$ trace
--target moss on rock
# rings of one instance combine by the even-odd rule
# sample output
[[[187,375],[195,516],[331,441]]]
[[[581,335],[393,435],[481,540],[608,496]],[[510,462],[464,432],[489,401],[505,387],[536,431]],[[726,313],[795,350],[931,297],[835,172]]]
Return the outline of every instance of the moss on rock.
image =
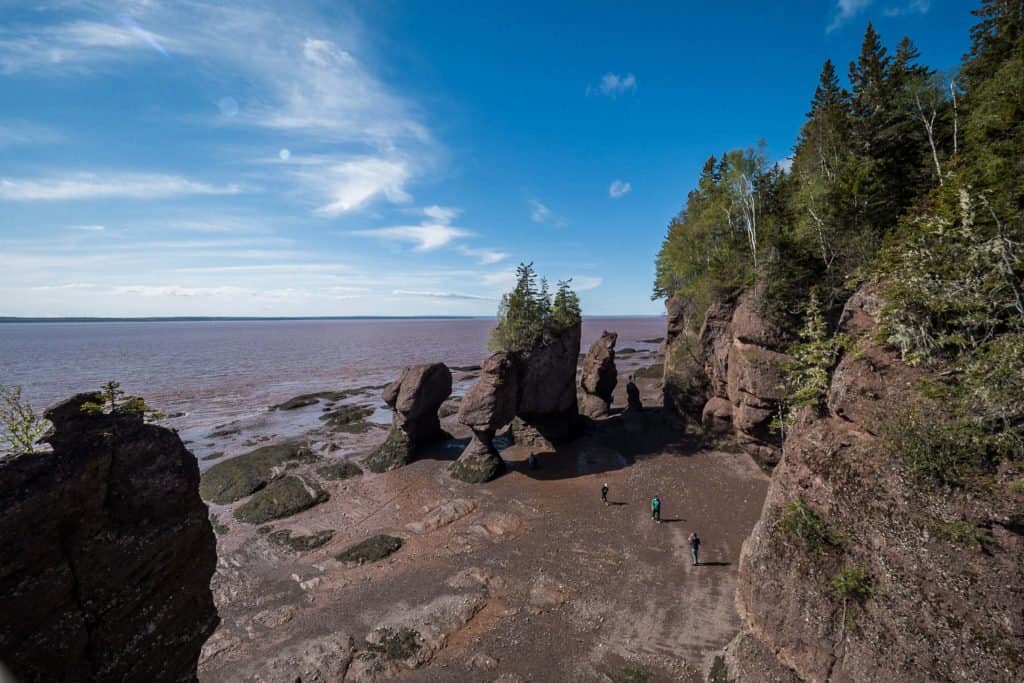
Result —
[[[320,420],[326,422],[329,427],[335,430],[353,433],[362,433],[373,427],[370,423],[366,422],[366,418],[370,417],[374,411],[372,407],[364,405],[341,405],[320,416]]]
[[[307,551],[315,549],[327,543],[333,538],[334,530],[324,530],[306,535],[294,535],[288,530],[282,529],[270,533],[268,537],[270,541],[294,551],[299,552]]]
[[[257,492],[247,501],[234,510],[234,516],[237,520],[252,524],[261,524],[265,522],[290,516],[328,500],[329,495],[315,484],[306,482],[295,476],[287,476],[272,482],[265,488]]]
[[[403,539],[383,534],[378,534],[348,548],[335,557],[341,562],[362,564],[375,562],[383,559],[398,551],[403,546]]]
[[[397,427],[392,427],[385,442],[372,453],[363,460],[363,464],[371,471],[378,473],[385,472],[405,465],[412,461],[412,445],[407,434]]]
[[[202,499],[219,504],[227,504],[238,500],[263,488],[271,478],[274,468],[291,461],[300,462],[313,462],[317,456],[306,446],[297,442],[288,442],[258,448],[250,452],[214,465],[202,474],[199,489]]]
[[[339,462],[324,466],[317,469],[317,474],[324,479],[333,481],[346,479],[362,475],[363,471],[359,466],[354,463],[348,462]]]

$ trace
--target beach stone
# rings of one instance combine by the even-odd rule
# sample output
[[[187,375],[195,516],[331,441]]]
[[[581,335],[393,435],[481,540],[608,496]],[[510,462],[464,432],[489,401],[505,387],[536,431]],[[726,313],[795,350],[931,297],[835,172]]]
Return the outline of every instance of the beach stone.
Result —
[[[440,428],[439,409],[452,392],[452,374],[443,362],[405,367],[395,381],[385,387],[382,400],[394,411],[392,426],[385,442],[364,460],[364,465],[373,472],[382,472],[406,465],[414,459],[418,450],[450,436]]]
[[[595,418],[607,416],[612,399],[612,393],[617,383],[617,370],[615,364],[615,346],[618,336],[616,332],[603,331],[602,335],[591,345],[583,362],[580,385],[583,391],[582,403],[579,411],[588,417]]]
[[[198,463],[174,431],[144,422],[140,414],[100,414],[83,412],[83,403],[101,401],[99,394],[81,394],[47,411],[46,416],[54,425],[50,451],[0,459],[0,601],[0,659],[15,681],[195,681],[201,648],[220,622],[209,585],[217,564],[216,539],[199,493]]]
[[[290,463],[302,463],[315,461],[317,456],[308,447],[298,442],[286,442],[261,447],[242,455],[217,463],[203,473],[199,486],[199,492],[203,499],[218,504],[228,504],[250,495],[266,486],[273,477],[277,469]]]

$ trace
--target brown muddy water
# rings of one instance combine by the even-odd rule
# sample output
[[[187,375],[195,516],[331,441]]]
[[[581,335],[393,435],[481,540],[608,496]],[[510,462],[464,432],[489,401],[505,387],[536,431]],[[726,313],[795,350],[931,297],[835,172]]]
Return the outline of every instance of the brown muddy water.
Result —
[[[119,380],[127,393],[144,396],[148,402],[168,415],[182,414],[165,422],[185,432],[264,413],[267,407],[301,393],[383,384],[393,379],[404,365],[441,361],[451,366],[478,366],[488,354],[486,346],[494,319],[431,319],[363,320],[179,321],[59,323],[8,323],[0,325],[0,385],[23,385],[25,396],[38,410],[79,391],[93,390],[109,379]],[[657,344],[641,342],[665,334],[663,317],[586,318],[583,327],[583,352],[604,329],[619,331],[618,348],[655,349]]]

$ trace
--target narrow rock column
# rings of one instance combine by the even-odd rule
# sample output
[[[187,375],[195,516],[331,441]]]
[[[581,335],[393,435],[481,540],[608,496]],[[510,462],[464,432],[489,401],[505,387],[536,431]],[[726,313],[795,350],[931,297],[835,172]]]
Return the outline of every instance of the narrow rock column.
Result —
[[[583,362],[580,385],[583,391],[580,412],[587,417],[596,418],[607,416],[612,399],[612,394],[617,383],[617,369],[615,365],[615,346],[618,333],[605,331],[591,346]]]
[[[442,403],[450,396],[452,389],[452,374],[443,362],[406,367],[397,380],[388,385],[383,392],[383,399],[394,411],[393,423],[385,443],[364,460],[364,464],[373,472],[382,472],[406,465],[415,458],[417,450],[449,437],[440,427],[438,411]]]
[[[449,473],[455,478],[471,483],[480,483],[491,480],[503,471],[504,464],[493,443],[493,438],[497,430],[512,420],[515,415],[518,390],[517,373],[513,357],[505,353],[497,353],[486,359],[481,368],[481,375],[465,394],[458,411],[458,420],[473,430],[473,438],[458,460],[449,467]]]

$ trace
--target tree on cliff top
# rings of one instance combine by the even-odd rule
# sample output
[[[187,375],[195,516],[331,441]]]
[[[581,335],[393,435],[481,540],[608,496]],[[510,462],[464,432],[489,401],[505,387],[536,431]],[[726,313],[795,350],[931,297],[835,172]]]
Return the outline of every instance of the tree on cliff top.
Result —
[[[581,321],[581,311],[578,296],[570,287],[571,280],[558,282],[553,300],[546,279],[541,279],[539,284],[532,263],[520,263],[516,271],[516,284],[513,290],[503,295],[498,311],[497,324],[491,335],[488,347],[493,351],[527,351],[546,344]]]
[[[8,387],[0,385],[0,445],[15,455],[35,452],[37,442],[44,436],[48,429],[48,423],[38,417],[30,404],[22,398],[22,387],[18,386]]]

